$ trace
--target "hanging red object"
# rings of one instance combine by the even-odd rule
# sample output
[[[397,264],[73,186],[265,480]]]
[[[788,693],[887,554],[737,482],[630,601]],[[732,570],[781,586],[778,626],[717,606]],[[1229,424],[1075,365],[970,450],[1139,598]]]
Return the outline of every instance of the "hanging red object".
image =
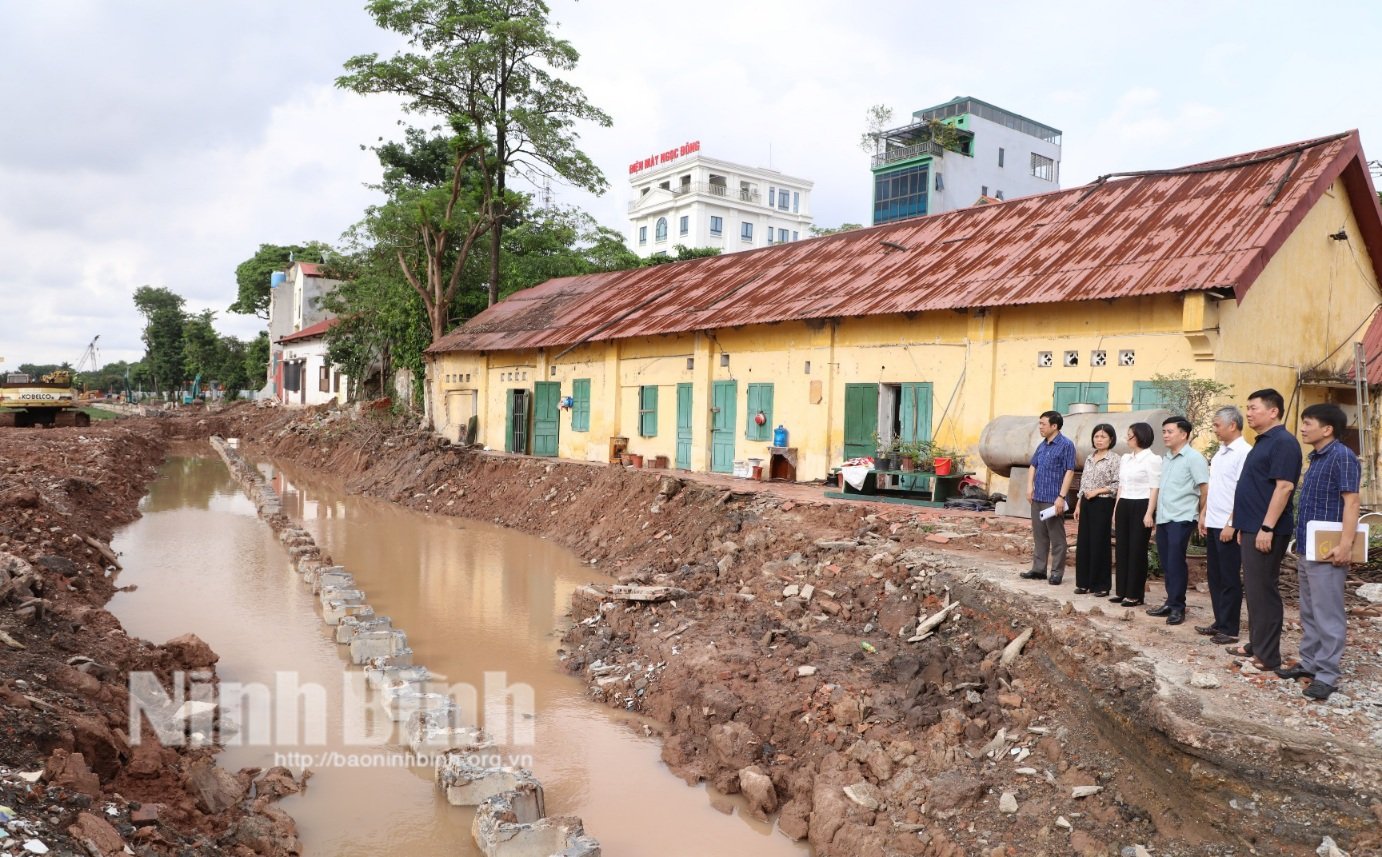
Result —
[[[755,414],[754,419],[755,424],[761,426],[766,424],[767,420],[765,413],[760,411]]]

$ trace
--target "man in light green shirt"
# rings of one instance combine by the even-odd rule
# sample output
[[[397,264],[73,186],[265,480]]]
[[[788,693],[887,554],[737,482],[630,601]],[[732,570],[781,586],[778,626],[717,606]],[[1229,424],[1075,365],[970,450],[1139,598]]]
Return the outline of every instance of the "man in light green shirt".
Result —
[[[1191,535],[1200,522],[1206,505],[1210,475],[1208,465],[1202,454],[1189,446],[1192,425],[1183,417],[1173,417],[1164,421],[1162,428],[1163,440],[1168,450],[1164,457],[1161,479],[1156,501],[1156,537],[1157,549],[1164,576],[1167,597],[1164,605],[1147,610],[1148,615],[1166,618],[1167,624],[1178,625],[1184,621],[1185,599],[1188,580],[1186,553]]]

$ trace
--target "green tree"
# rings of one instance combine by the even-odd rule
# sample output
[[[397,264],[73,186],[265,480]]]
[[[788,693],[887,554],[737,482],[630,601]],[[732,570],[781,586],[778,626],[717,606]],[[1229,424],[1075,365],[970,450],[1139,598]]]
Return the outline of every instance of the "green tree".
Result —
[[[403,97],[407,110],[446,118],[449,124],[481,147],[487,167],[481,171],[490,237],[488,303],[499,300],[503,233],[512,198],[507,191],[510,172],[532,179],[554,177],[599,194],[608,186],[598,167],[576,146],[575,122],[586,120],[608,128],[611,118],[588,102],[583,92],[557,75],[574,69],[580,55],[568,42],[554,37],[547,4],[541,0],[371,0],[366,9],[379,27],[404,35],[411,49],[382,60],[378,54],[358,55],[347,61],[336,85],[360,93],[387,93]]]
[[[450,325],[452,308],[477,241],[490,228],[493,200],[489,197],[488,164],[483,145],[465,132],[438,141],[412,128],[405,144],[380,146],[376,151],[384,168],[384,181],[376,187],[390,196],[385,203],[367,209],[364,220],[349,233],[356,247],[392,259],[408,284],[422,300],[433,341],[442,337]],[[435,165],[438,146],[444,144],[449,158],[443,184],[434,183],[439,176]]]
[[[809,231],[813,237],[818,237],[832,235],[864,228],[862,224],[846,222],[837,227],[825,227],[813,226],[809,227]]]
[[[672,255],[662,252],[652,254],[641,263],[644,268],[672,262],[686,261],[699,258],[715,257],[721,254],[720,248],[691,248],[677,244]]]
[[[865,119],[865,130],[861,135],[859,141],[859,148],[870,155],[881,151],[884,134],[891,124],[893,115],[893,109],[885,105],[879,104],[867,108]]]
[[[184,299],[166,288],[147,286],[138,287],[133,296],[136,307],[145,318],[145,326],[142,336],[146,350],[143,362],[149,373],[151,386],[156,392],[167,393],[177,388],[184,376],[183,327],[185,322]]]
[[[237,299],[227,310],[233,313],[248,315],[252,314],[264,319],[268,319],[271,290],[270,281],[272,273],[286,269],[291,260],[320,263],[325,261],[330,250],[329,245],[316,241],[310,241],[305,244],[285,245],[261,244],[253,256],[236,266]]]
[[[183,328],[183,356],[184,376],[189,378],[200,375],[204,381],[211,381],[220,365],[222,343],[214,327],[215,312],[209,309],[186,318]]]
[[[259,390],[266,384],[268,368],[271,353],[270,343],[267,331],[260,331],[256,338],[246,343],[243,362],[244,375],[246,379],[243,389],[252,390]]]
[[[1153,374],[1152,384],[1166,409],[1177,415],[1183,416],[1192,424],[1197,434],[1203,434],[1211,428],[1213,415],[1218,406],[1218,399],[1232,392],[1231,386],[1209,379],[1196,377],[1191,370],[1183,370],[1174,374]]]

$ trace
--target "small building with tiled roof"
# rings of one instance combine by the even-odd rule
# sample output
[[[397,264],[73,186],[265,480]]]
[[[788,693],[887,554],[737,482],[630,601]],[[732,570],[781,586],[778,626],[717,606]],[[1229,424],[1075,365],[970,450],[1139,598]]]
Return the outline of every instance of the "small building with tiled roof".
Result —
[[[268,325],[270,353],[265,387],[260,394],[286,404],[319,404],[334,400],[345,401],[346,391],[343,377],[330,366],[326,358],[325,332],[334,324],[334,318],[323,305],[323,299],[339,285],[340,281],[326,276],[320,264],[298,261],[290,264],[286,271],[271,275]]]
[[[1315,400],[1349,402],[1347,385],[1312,383],[1322,370],[1343,375],[1381,297],[1375,264],[1382,258],[1382,216],[1356,131],[1177,168],[1106,176],[1082,187],[888,224],[770,248],[649,268],[552,280],[508,297],[436,342],[428,349],[430,413],[437,430],[457,440],[469,430],[487,447],[601,461],[625,438],[629,451],[695,471],[731,471],[737,461],[769,459],[775,426],[786,428],[797,479],[819,479],[845,459],[872,454],[876,437],[928,440],[961,453],[979,470],[976,443],[985,425],[999,415],[1032,415],[1085,402],[1107,412],[1159,405],[1153,379],[1185,370],[1230,386],[1238,402],[1257,387],[1276,387],[1290,400],[1288,422]]]

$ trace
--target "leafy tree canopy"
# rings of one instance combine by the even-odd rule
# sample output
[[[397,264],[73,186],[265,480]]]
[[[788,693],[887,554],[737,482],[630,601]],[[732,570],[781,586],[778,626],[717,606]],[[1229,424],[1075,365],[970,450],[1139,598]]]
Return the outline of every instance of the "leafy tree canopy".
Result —
[[[270,295],[270,279],[272,272],[286,270],[291,260],[321,263],[325,261],[331,248],[323,242],[311,241],[304,244],[283,245],[261,244],[253,256],[236,266],[237,300],[227,309],[234,313],[248,315],[252,314],[264,319],[268,319]]]

